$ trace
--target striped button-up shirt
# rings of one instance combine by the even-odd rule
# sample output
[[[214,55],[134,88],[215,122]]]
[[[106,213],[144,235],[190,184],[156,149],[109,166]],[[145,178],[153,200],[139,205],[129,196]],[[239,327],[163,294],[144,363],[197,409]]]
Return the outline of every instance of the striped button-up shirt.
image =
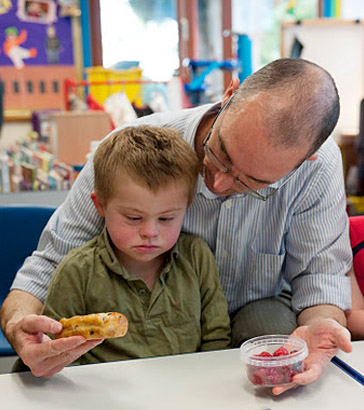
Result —
[[[350,280],[345,274],[349,271],[352,260],[340,149],[330,137],[318,151],[318,159],[314,161],[305,161],[291,179],[265,202],[242,194],[236,194],[226,197],[217,196],[208,191],[201,176],[197,183],[194,200],[185,217],[182,230],[199,235],[208,243],[216,258],[219,269],[221,284],[227,298],[230,313],[252,301],[278,295],[287,283],[292,289],[292,308],[297,313],[307,307],[319,304],[333,304],[345,310],[351,307]],[[51,276],[55,268],[69,250],[84,243],[101,232],[105,222],[98,215],[90,198],[90,194],[93,189],[93,158],[91,155],[84,168],[78,177],[65,201],[54,213],[42,234],[38,248],[26,261],[16,277],[12,287],[26,291],[44,301]],[[174,127],[193,148],[197,128],[203,116],[212,106],[206,105],[176,112],[160,113],[138,119],[134,124]],[[278,186],[284,182],[284,178],[273,185]]]

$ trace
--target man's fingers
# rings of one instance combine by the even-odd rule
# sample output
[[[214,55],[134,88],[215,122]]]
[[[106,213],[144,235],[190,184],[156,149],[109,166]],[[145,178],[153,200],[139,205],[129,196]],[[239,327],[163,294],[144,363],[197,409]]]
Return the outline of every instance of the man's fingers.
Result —
[[[303,372],[298,374],[293,377],[293,383],[289,385],[285,386],[277,386],[272,389],[273,395],[277,395],[281,394],[290,389],[295,388],[301,385],[306,385],[314,382],[318,380],[321,375],[323,371],[323,366],[314,364],[308,369]]]
[[[23,362],[30,368],[33,374],[37,377],[43,376],[44,377],[50,377],[52,376],[74,361],[94,347],[103,342],[101,339],[85,341],[84,338],[78,336],[53,341],[45,343],[48,345],[42,354],[37,355],[38,359],[36,362],[32,361],[27,363],[24,357]],[[34,357],[34,352],[29,356]],[[67,342],[65,343],[56,343],[58,342]],[[66,340],[68,339],[74,339],[72,340]]]
[[[305,385],[317,381],[321,375],[324,369],[321,365],[312,365],[309,369],[305,370],[303,373],[298,374],[293,377],[293,381],[298,385]]]
[[[44,370],[42,376],[46,378],[50,378],[60,371],[65,367],[71,363],[76,360],[81,356],[86,353],[91,349],[95,347],[99,344],[103,342],[103,340],[93,340],[91,341],[87,341],[82,345],[78,348],[72,350],[61,356],[62,361],[56,364],[55,365],[54,360],[48,360],[45,366],[46,370]],[[49,365],[53,367],[49,368]]]
[[[83,336],[74,336],[55,340],[50,342],[50,356],[58,355],[61,353],[81,352],[80,356],[85,353],[99,344],[103,342],[103,339],[86,340]]]
[[[22,331],[29,334],[44,333],[56,334],[61,332],[63,327],[59,322],[46,316],[30,315],[22,320],[21,327]]]
[[[85,340],[85,338],[81,336],[74,336],[71,337],[54,340],[38,345],[39,349],[39,355],[44,360],[49,358],[51,359],[58,356],[65,358],[65,356],[70,357],[70,359],[65,359],[71,362],[78,358],[81,355],[85,353],[99,344],[103,341],[102,339],[92,340]]]
[[[86,339],[84,337],[80,336],[74,336],[72,337],[64,338],[53,340],[44,344],[44,347],[48,348],[47,349],[47,356],[55,356],[60,354],[74,349],[86,343]]]
[[[279,395],[293,388],[299,387],[295,384],[294,383],[287,386],[277,386],[272,389],[272,393],[275,395]]]
[[[350,332],[345,328],[343,328],[341,333],[338,335],[337,340],[337,347],[341,350],[347,353],[349,353],[352,351],[351,338]]]

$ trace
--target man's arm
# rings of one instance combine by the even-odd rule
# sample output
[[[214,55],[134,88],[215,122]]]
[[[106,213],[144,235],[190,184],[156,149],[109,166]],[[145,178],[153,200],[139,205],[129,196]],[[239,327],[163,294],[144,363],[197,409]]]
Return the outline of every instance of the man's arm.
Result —
[[[349,353],[352,349],[350,333],[346,327],[346,320],[344,311],[350,307],[350,281],[346,274],[352,263],[352,254],[349,236],[349,227],[340,151],[334,142],[330,140],[320,149],[318,162],[313,162],[308,170],[312,173],[307,175],[307,180],[304,188],[301,192],[301,202],[298,202],[294,217],[290,224],[290,233],[287,247],[289,247],[291,263],[286,267],[293,292],[292,303],[294,310],[300,312],[297,319],[298,327],[292,334],[305,340],[309,350],[309,354],[305,361],[305,371],[293,377],[294,385],[304,385],[316,381],[321,375],[339,349]],[[279,394],[291,387],[280,386],[273,389],[273,394]]]
[[[15,350],[17,350],[16,345],[16,339],[13,335],[14,326],[19,321],[26,316],[32,314],[40,314],[43,306],[42,302],[38,299],[30,294],[19,290],[12,290],[3,303],[1,310],[1,327],[4,334]]]
[[[94,180],[93,175],[93,162],[91,156],[87,163],[74,183],[63,204],[54,212],[43,231],[36,251],[29,257],[25,260],[24,264],[18,272],[12,285],[12,289],[17,289],[31,294],[37,298],[42,302],[44,302],[50,280],[56,268],[68,252],[76,247],[80,246],[101,232],[104,224],[103,220],[99,217],[90,197],[93,187]]]
[[[350,309],[350,281],[347,274],[352,264],[352,254],[349,235],[349,222],[346,210],[346,200],[340,151],[335,142],[330,138],[318,152],[318,159],[314,161],[308,161],[302,165],[302,183],[294,200],[294,209],[289,222],[285,245],[286,249],[286,260],[285,275],[292,288],[292,308],[297,314],[313,306],[327,305],[338,306],[343,310]],[[307,317],[308,310],[301,319]]]

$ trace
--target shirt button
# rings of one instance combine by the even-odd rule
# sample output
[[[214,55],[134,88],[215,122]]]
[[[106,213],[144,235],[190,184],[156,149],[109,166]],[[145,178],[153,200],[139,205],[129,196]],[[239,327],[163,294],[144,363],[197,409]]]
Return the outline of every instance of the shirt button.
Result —
[[[144,289],[141,289],[138,291],[139,295],[139,296],[144,297],[147,293],[148,292]]]
[[[222,253],[222,257],[226,258],[228,255],[228,251],[227,250],[223,250]]]
[[[228,209],[230,209],[232,205],[232,202],[230,200],[226,200],[228,201],[225,201],[225,207]]]

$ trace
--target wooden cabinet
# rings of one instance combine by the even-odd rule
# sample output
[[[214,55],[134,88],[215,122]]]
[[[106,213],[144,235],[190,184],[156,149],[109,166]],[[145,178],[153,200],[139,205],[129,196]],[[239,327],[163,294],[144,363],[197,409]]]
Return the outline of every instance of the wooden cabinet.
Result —
[[[70,165],[83,165],[86,161],[86,156],[90,151],[90,145],[91,141],[99,141],[109,133],[112,129],[110,119],[107,113],[100,111],[69,111],[56,113],[50,115],[50,150],[58,160]]]

